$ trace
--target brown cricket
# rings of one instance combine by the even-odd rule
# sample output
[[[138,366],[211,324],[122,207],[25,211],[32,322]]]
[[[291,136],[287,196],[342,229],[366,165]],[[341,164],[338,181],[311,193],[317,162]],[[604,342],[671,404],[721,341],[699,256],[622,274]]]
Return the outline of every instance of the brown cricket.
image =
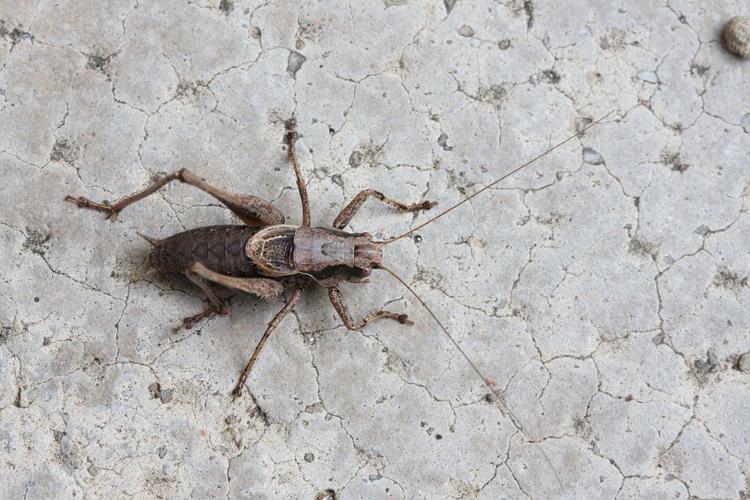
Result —
[[[335,219],[331,228],[311,227],[308,196],[295,151],[297,137],[295,120],[286,121],[285,141],[290,162],[294,171],[302,207],[302,221],[300,225],[284,224],[285,216],[271,204],[258,197],[227,192],[213,186],[184,168],[163,177],[145,189],[111,203],[107,201],[97,203],[83,197],[66,196],[65,200],[75,203],[79,207],[105,212],[108,218],[114,218],[125,207],[150,195],[172,181],[184,182],[208,193],[232,211],[245,224],[202,227],[182,232],[161,240],[143,236],[153,246],[149,255],[150,269],[137,278],[159,273],[183,273],[205,293],[210,304],[206,309],[183,320],[181,327],[191,328],[195,322],[215,314],[226,314],[224,303],[215,290],[215,286],[254,294],[264,299],[275,299],[291,288],[286,304],[270,321],[244,368],[232,394],[235,398],[240,395],[250,372],[269,336],[278,325],[296,306],[304,289],[313,282],[326,288],[331,303],[346,327],[351,330],[358,330],[377,319],[391,319],[403,324],[413,324],[406,315],[384,310],[372,312],[360,320],[353,320],[347,312],[338,284],[344,281],[364,283],[374,268],[387,271],[405,286],[426,309],[447,336],[513,419],[520,426],[492,381],[483,375],[427,305],[404,280],[384,266],[382,260],[383,247],[429,224],[576,137],[606,118],[612,111],[573,135],[421,224],[398,236],[377,242],[370,233],[350,233],[343,230],[368,198],[373,197],[402,212],[428,210],[437,204],[431,201],[409,204],[392,199],[373,189],[363,190],[344,207]]]

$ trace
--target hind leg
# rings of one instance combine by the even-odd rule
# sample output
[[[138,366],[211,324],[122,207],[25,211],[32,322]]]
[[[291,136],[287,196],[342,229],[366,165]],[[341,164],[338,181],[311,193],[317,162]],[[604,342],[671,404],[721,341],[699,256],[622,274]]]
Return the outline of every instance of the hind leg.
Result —
[[[106,213],[108,218],[115,218],[119,212],[128,206],[151,195],[167,184],[175,180],[189,184],[209,194],[226,206],[246,224],[252,226],[274,225],[284,223],[284,216],[280,211],[269,203],[255,196],[232,193],[216,188],[186,169],[181,169],[165,176],[143,190],[126,196],[114,202],[105,201],[99,202],[94,202],[84,197],[65,196],[65,200],[74,203],[80,208],[86,208]]]
[[[208,283],[198,274],[188,270],[185,275],[204,292],[208,299],[210,304],[207,308],[194,315],[184,318],[179,326],[173,328],[172,333],[177,333],[182,329],[190,329],[199,321],[217,314],[222,315],[228,314],[223,300],[219,297]]]
[[[202,264],[197,262],[184,274],[194,283],[204,291],[211,305],[207,308],[195,315],[185,318],[180,326],[175,328],[172,332],[176,333],[183,328],[190,329],[198,321],[216,314],[226,314],[223,300],[217,296],[210,283],[214,283],[226,288],[253,294],[265,300],[271,300],[280,296],[286,288],[280,282],[266,278],[240,278],[216,273]]]
[[[208,307],[196,314],[182,319],[182,323],[172,329],[172,333],[175,334],[179,333],[183,329],[190,330],[197,322],[215,315],[226,315],[226,309],[222,306],[209,305]]]
[[[224,287],[241,291],[255,295],[265,300],[270,300],[280,297],[285,288],[283,284],[275,280],[267,278],[240,278],[221,274],[213,271],[200,263],[195,263],[188,272],[202,280],[204,279],[220,285]]]

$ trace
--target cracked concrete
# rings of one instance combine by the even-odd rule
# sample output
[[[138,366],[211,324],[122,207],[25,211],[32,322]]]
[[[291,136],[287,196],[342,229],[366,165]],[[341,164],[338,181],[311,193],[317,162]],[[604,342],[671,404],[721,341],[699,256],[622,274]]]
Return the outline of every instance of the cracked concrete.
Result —
[[[0,304],[0,498],[310,498],[329,489],[342,498],[742,498],[750,497],[749,379],[750,339],[750,112],[746,91],[750,65],[723,49],[720,30],[730,17],[750,14],[748,4],[734,0],[609,3],[580,0],[301,2],[214,0],[104,3],[0,0],[0,234],[2,290]],[[227,395],[267,321],[280,306],[241,296],[232,299],[230,315],[208,320],[189,331],[172,336],[171,326],[204,304],[198,290],[168,277],[130,284],[148,247],[136,232],[161,237],[196,226],[237,222],[230,213],[198,191],[177,184],[125,210],[115,223],[62,202],[65,193],[112,199],[143,187],[159,175],[186,166],[216,185],[269,199],[295,223],[300,217],[297,194],[282,146],[283,120],[295,114],[301,135],[298,146],[316,223],[327,224],[359,190],[372,187],[409,202],[433,198],[448,207],[612,109],[616,112],[604,123],[430,226],[386,249],[386,259],[430,304],[469,357],[503,394],[498,401],[407,291],[377,272],[370,284],[342,287],[351,311],[358,316],[383,304],[411,315],[414,327],[373,323],[360,332],[347,332],[320,290],[311,291],[271,338],[248,382],[249,393],[234,404]],[[430,215],[397,215],[370,201],[350,227],[383,237],[400,234]]]

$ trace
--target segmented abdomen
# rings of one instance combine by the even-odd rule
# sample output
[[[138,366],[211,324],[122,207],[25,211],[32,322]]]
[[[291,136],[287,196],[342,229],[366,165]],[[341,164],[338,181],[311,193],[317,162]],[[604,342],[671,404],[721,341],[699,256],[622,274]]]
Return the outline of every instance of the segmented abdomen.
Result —
[[[179,233],[163,240],[153,247],[149,257],[153,267],[162,272],[183,272],[191,267],[195,262],[199,262],[215,272],[231,276],[249,277],[257,275],[257,268],[245,254],[245,247],[247,240],[257,232],[260,228],[241,225],[224,225],[198,228]]]

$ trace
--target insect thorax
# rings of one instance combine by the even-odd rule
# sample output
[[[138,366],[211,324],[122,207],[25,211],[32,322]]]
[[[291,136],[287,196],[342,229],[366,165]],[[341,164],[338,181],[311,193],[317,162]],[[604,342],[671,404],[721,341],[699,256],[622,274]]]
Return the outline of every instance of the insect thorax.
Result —
[[[287,225],[277,225],[264,228],[249,239],[245,247],[245,253],[257,266],[261,274],[273,277],[287,276],[298,273],[294,263],[294,235],[299,226]]]
[[[306,274],[325,286],[344,280],[358,282],[367,277],[373,265],[380,265],[380,245],[370,241],[368,236],[353,234],[330,228],[316,228],[288,225],[277,225],[262,229],[248,240],[245,249],[246,256],[257,266],[260,274],[272,277],[279,277],[297,274]]]

